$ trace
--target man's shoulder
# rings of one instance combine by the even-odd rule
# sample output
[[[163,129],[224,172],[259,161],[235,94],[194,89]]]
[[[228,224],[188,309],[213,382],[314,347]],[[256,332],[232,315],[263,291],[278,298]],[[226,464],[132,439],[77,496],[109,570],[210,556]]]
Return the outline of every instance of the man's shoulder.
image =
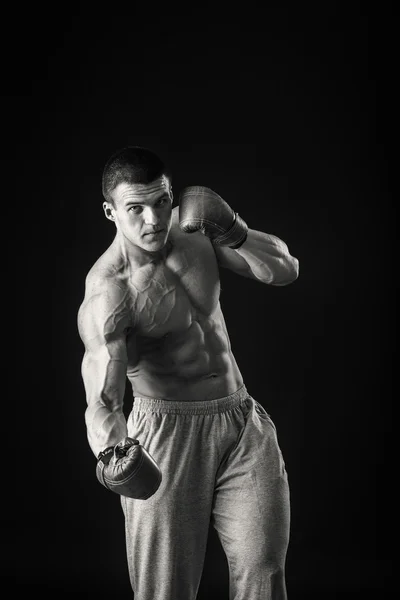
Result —
[[[113,293],[126,292],[127,284],[124,275],[124,266],[121,260],[109,248],[100,256],[88,271],[85,280],[85,287],[86,295],[94,295],[102,293]]]
[[[131,303],[131,291],[128,287],[125,277],[121,275],[122,270],[121,266],[111,253],[106,252],[94,263],[87,273],[85,280],[85,288],[84,297],[79,310],[80,315],[82,316],[88,313],[95,314],[99,316],[110,314],[110,311],[117,310],[122,312],[125,306],[125,312],[129,311]]]
[[[109,336],[124,330],[132,325],[132,295],[123,281],[119,279],[111,269],[105,269],[95,263],[87,274],[85,288],[85,295],[78,311],[78,326],[82,339],[90,339],[101,330],[104,335]]]
[[[111,293],[118,294],[122,292],[126,292],[126,285],[121,277],[110,268],[109,269],[105,269],[94,264],[93,266],[86,275],[85,285],[86,289],[86,296],[92,296],[102,294],[109,294]]]

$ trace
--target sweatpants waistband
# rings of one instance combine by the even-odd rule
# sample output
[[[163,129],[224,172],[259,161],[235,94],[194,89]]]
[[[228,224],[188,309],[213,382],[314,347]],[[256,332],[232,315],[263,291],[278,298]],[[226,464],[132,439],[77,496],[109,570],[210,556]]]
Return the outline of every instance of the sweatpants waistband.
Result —
[[[245,384],[235,392],[225,397],[203,401],[173,401],[157,398],[139,397],[135,396],[132,411],[133,413],[146,412],[151,413],[174,414],[199,415],[217,414],[222,413],[237,407],[245,401],[249,396]]]

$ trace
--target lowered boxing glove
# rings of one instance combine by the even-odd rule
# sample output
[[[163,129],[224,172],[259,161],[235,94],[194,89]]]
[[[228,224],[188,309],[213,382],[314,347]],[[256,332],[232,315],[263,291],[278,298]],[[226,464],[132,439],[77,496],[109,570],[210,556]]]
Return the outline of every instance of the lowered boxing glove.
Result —
[[[138,440],[127,437],[115,446],[107,448],[99,454],[96,469],[97,480],[109,490],[119,494],[130,498],[146,500],[156,492],[160,485],[162,478],[161,472],[157,464],[147,451],[140,444]]]
[[[180,228],[187,233],[191,233],[196,231],[200,231],[212,240],[213,245],[226,246],[235,249],[239,248],[245,241],[247,237],[248,227],[244,220],[236,213],[230,207],[219,195],[209,188],[201,186],[190,186],[183,189],[179,198],[179,215]]]

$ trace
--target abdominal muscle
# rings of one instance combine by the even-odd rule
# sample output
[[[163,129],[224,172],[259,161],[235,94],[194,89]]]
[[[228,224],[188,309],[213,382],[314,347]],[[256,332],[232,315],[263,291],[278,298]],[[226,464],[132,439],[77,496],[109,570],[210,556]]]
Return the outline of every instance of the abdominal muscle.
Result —
[[[161,398],[166,400],[185,401],[195,401],[210,400],[226,396],[233,393],[243,385],[243,380],[232,351],[222,312],[219,303],[212,316],[204,316],[193,311],[187,320],[185,327],[173,328],[159,338],[142,336],[135,336],[135,354],[140,358],[128,368],[127,374],[135,397]]]

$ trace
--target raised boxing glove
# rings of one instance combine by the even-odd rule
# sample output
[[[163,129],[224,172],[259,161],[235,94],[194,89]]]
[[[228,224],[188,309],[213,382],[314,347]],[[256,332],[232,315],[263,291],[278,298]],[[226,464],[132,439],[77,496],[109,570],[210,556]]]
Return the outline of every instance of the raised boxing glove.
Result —
[[[127,437],[115,446],[107,448],[99,454],[96,469],[96,474],[100,483],[110,490],[118,494],[131,498],[144,500],[149,498],[156,492],[160,485],[162,478],[161,472],[157,464],[144,447],[140,445],[139,441]]]
[[[248,227],[244,220],[236,213],[230,207],[218,194],[209,188],[201,186],[189,186],[182,190],[179,197],[179,220],[181,229],[188,233],[200,231],[212,240],[213,245],[226,246],[235,249],[239,248],[245,241],[247,237]]]

